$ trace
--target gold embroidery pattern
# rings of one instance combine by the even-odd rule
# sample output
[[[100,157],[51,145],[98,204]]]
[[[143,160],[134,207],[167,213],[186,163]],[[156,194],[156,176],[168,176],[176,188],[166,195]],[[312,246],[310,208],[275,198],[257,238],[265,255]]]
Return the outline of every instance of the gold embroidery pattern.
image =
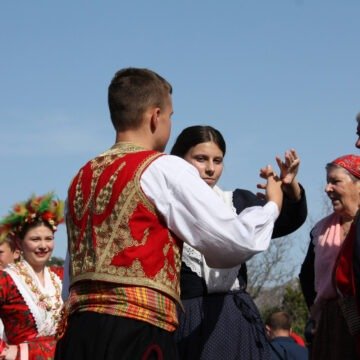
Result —
[[[113,186],[120,172],[125,165],[123,162],[120,166],[114,173],[110,178],[109,182],[101,189],[96,199],[95,205],[94,207],[94,211],[96,214],[100,214],[104,212],[107,207],[109,202],[112,195],[112,192]]]
[[[178,276],[181,263],[180,248],[171,233],[167,230],[167,240],[163,247],[164,262],[163,266],[152,279],[147,277],[140,259],[135,258],[129,266],[118,266],[112,265],[113,258],[120,252],[131,247],[142,246],[147,243],[150,229],[143,229],[142,239],[134,239],[129,228],[129,220],[141,203],[154,217],[158,217],[153,205],[141,190],[140,185],[140,177],[145,168],[160,154],[148,156],[139,165],[132,180],[128,181],[114,205],[113,209],[107,209],[112,195],[113,186],[121,171],[127,165],[124,160],[99,193],[96,199],[94,198],[95,186],[105,167],[130,152],[138,151],[143,149],[131,144],[117,144],[109,150],[91,162],[93,173],[91,188],[91,195],[86,205],[90,207],[90,212],[94,214],[102,214],[105,210],[109,211],[109,215],[98,227],[90,223],[90,217],[87,225],[85,234],[77,249],[73,248],[72,253],[73,266],[72,271],[74,281],[89,279],[148,286],[162,290],[178,300],[179,290],[179,281]],[[80,173],[76,187],[76,195],[74,201],[74,206],[77,215],[85,213],[83,196],[80,190],[82,177]],[[70,238],[79,239],[80,234],[79,230],[69,219],[68,223]],[[170,250],[174,265],[170,264],[167,258]],[[97,242],[94,250],[88,250],[94,248],[91,243],[94,235]]]

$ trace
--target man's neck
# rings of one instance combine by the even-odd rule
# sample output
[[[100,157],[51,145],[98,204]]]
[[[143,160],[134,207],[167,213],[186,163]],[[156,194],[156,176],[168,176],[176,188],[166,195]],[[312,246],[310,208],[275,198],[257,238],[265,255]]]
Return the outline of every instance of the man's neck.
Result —
[[[151,141],[149,141],[145,135],[141,132],[129,131],[124,131],[126,132],[117,133],[115,141],[116,143],[121,142],[128,142],[141,147],[145,149],[152,150],[153,150]]]
[[[272,336],[274,337],[272,338],[281,337],[288,337],[290,336],[290,332],[288,330],[284,330],[278,329],[280,330],[273,331]]]

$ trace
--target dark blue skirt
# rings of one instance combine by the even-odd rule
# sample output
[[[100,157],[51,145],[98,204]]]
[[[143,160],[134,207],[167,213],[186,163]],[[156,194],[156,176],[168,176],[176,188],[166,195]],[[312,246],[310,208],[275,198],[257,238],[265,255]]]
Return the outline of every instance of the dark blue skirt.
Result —
[[[183,300],[185,312],[179,311],[179,327],[175,333],[175,341],[177,342],[180,358],[183,360],[236,360],[240,359],[251,360],[264,360],[270,359],[270,348],[266,337],[264,325],[256,306],[248,293],[243,291],[223,294],[214,294]]]

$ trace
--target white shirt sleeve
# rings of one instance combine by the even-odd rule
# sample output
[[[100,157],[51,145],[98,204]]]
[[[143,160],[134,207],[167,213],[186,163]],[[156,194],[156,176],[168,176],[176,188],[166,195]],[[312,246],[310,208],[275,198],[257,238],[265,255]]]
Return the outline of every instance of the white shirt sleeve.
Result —
[[[144,192],[163,216],[169,229],[181,239],[202,253],[205,257],[207,264],[212,267],[223,268],[232,267],[246,261],[252,256],[267,249],[270,242],[275,221],[280,213],[276,204],[270,201],[263,207],[259,206],[251,207],[244,210],[238,215],[234,214],[228,207],[200,177],[196,168],[179,157],[169,155],[165,155],[153,161],[143,173],[140,181]]]

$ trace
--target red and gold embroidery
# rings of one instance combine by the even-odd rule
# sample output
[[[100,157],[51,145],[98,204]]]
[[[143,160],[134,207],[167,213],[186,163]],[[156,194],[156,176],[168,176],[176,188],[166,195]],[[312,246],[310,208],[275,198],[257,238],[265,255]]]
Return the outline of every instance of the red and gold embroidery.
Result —
[[[69,191],[69,215],[67,219],[67,223],[70,240],[69,246],[72,259],[72,283],[82,280],[95,280],[141,286],[146,286],[160,290],[179,301],[179,272],[181,261],[180,241],[169,231],[153,205],[141,190],[140,183],[141,174],[152,161],[163,154],[153,151],[146,151],[130,144],[119,144],[85,165],[74,179]]]

